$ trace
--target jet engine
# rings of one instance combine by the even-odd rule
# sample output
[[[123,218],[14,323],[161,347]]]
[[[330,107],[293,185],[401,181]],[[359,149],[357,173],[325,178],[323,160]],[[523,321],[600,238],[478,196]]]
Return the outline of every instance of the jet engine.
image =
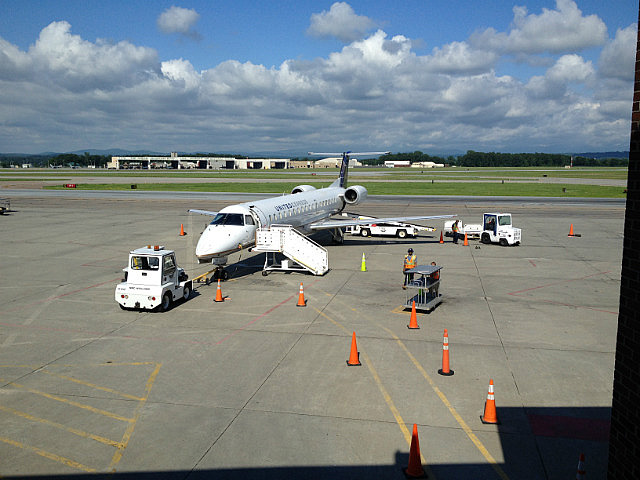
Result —
[[[355,205],[360,203],[364,201],[367,197],[367,191],[365,187],[358,185],[353,186],[349,187],[345,190],[344,195],[344,199],[347,204],[351,205]]]
[[[310,185],[299,185],[295,187],[294,187],[290,194],[293,194],[311,191],[316,190],[316,188]]]

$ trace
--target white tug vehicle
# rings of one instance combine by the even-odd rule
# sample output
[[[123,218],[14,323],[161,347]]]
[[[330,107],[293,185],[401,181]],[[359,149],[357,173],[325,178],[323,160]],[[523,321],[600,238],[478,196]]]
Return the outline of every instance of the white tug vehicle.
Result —
[[[125,276],[122,282],[115,287],[115,299],[122,309],[138,309],[168,311],[175,301],[182,299],[186,301],[190,297],[192,290],[192,282],[182,268],[177,267],[174,250],[166,250],[164,246],[148,246],[130,251],[128,266],[123,269]]]

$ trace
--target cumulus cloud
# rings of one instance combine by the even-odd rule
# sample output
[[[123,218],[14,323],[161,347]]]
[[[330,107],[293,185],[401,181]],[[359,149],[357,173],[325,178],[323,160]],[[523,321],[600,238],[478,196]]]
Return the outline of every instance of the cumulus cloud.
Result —
[[[548,98],[553,98],[558,99],[565,96],[570,91],[569,86],[572,84],[585,84],[592,80],[595,73],[592,63],[575,54],[561,56],[554,65],[548,69],[544,76],[533,76],[528,83],[527,88],[528,93],[537,99]]]
[[[345,2],[336,2],[331,6],[329,11],[324,10],[320,13],[311,14],[311,23],[307,31],[309,35],[317,37],[334,37],[345,43],[348,43],[363,37],[365,33],[375,27],[375,22],[368,17],[356,14],[351,6]]]
[[[471,39],[475,46],[506,54],[521,54],[558,53],[573,52],[604,44],[607,36],[607,28],[603,21],[595,15],[584,16],[573,0],[556,0],[556,10],[551,10],[544,8],[541,14],[529,14],[526,7],[518,6],[513,8],[514,16],[511,30],[507,32],[498,32],[493,28],[474,34]]]
[[[599,59],[599,74],[605,77],[617,78],[623,80],[632,81],[634,77],[637,34],[637,24],[634,23],[628,27],[617,31],[614,39],[606,44],[603,49]]]
[[[61,21],[52,23],[43,29],[35,43],[24,53],[4,40],[0,40],[0,56],[3,60],[0,76],[9,74],[22,79],[50,83],[69,90],[84,90],[98,88],[108,90],[124,85],[132,85],[158,70],[159,66],[156,50],[135,46],[125,41],[114,44],[101,40],[94,43],[84,40],[80,36],[71,34],[71,25],[67,22]]]
[[[166,34],[173,34],[175,33],[196,39],[200,39],[200,35],[194,28],[200,17],[200,15],[193,9],[188,9],[180,7],[172,6],[160,14],[157,20],[157,24],[160,31]]]
[[[357,148],[444,152],[477,150],[530,151],[614,150],[628,147],[635,25],[619,30],[613,38],[606,41],[596,65],[574,50],[545,56],[551,60],[540,75],[522,80],[496,71],[506,54],[472,39],[440,45],[424,56],[414,52],[411,40],[402,35],[389,36],[382,29],[355,40],[327,56],[310,60],[289,60],[270,68],[250,62],[229,60],[200,71],[186,58],[159,61],[157,51],[125,42],[88,41],[72,33],[68,22],[55,22],[44,28],[32,46],[25,51],[0,37],[0,144],[9,151],[37,152],[47,150],[67,151],[94,145],[98,148],[113,147],[140,149],[245,152],[288,149]],[[560,0],[554,14],[574,19],[575,3]],[[518,16],[521,30],[534,21],[527,13]],[[518,50],[509,46],[509,58]],[[526,44],[521,52],[533,51]]]

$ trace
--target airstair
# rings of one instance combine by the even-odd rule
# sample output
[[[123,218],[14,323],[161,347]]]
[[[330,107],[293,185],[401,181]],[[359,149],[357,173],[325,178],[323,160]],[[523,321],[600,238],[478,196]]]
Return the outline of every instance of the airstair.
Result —
[[[263,272],[265,276],[271,271],[308,271],[315,275],[324,275],[328,270],[328,253],[326,249],[296,230],[290,225],[271,225],[270,227],[257,229],[254,251],[266,253],[266,257]],[[279,252],[288,259],[282,259],[278,264],[276,256]],[[271,263],[269,256],[271,252]]]

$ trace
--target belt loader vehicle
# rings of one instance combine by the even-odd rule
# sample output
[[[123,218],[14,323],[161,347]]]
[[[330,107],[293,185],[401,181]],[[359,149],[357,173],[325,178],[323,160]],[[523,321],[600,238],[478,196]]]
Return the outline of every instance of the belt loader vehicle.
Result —
[[[122,309],[138,309],[167,311],[175,301],[182,299],[186,300],[190,297],[192,290],[192,282],[182,268],[177,265],[174,251],[165,249],[164,246],[148,246],[130,251],[129,256],[129,264],[123,269],[125,276],[122,282],[115,287],[115,299]]]

